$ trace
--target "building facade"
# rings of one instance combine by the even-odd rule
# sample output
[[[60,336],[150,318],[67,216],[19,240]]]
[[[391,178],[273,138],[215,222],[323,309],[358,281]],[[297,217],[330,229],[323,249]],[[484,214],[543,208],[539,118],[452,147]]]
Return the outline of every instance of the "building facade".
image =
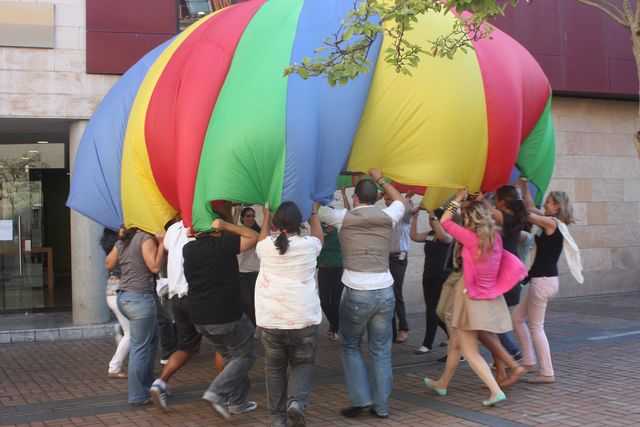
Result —
[[[103,228],[64,206],[76,152],[83,130],[100,101],[123,72],[149,49],[173,36],[180,28],[180,15],[185,23],[192,19],[188,3],[171,0],[59,0],[31,1],[0,1],[0,178],[2,182],[0,205],[0,313],[46,310],[72,310],[75,324],[103,323],[110,318],[104,302],[104,255],[98,243]],[[640,166],[633,139],[638,120],[637,81],[630,45],[624,46],[624,33],[597,11],[587,8],[575,10],[574,0],[561,0],[521,6],[496,22],[533,52],[549,76],[556,93],[552,109],[557,135],[557,164],[551,188],[566,190],[574,199],[579,223],[571,229],[583,251],[586,284],[578,286],[564,269],[562,275],[561,297],[639,290],[640,226]],[[411,310],[421,309],[422,247],[413,244],[405,287]],[[593,64],[585,63],[585,50],[575,42],[571,33],[580,28],[573,20],[591,25],[590,41]],[[227,3],[217,1],[191,7],[216,8]],[[545,27],[544,37],[535,36]]]

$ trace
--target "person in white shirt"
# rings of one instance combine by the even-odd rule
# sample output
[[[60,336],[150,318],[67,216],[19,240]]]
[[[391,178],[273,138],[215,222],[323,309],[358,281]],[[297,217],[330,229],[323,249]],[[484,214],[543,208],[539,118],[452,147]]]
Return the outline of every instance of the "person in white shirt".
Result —
[[[273,223],[279,231],[278,237],[270,237],[268,227],[263,227],[256,250],[261,263],[255,290],[256,319],[265,351],[265,376],[267,392],[268,408],[272,426],[286,426],[288,417],[294,427],[306,426],[304,415],[311,386],[311,377],[322,316],[321,307],[315,279],[316,260],[322,248],[323,232],[315,207],[310,219],[311,236],[300,236],[302,221],[300,210],[294,202],[286,201],[274,212]],[[265,219],[270,217],[270,211],[264,208]]]
[[[393,285],[394,280],[389,270],[389,254],[393,228],[405,214],[405,207],[402,196],[397,189],[385,181],[379,169],[371,169],[368,174],[373,178],[360,181],[355,188],[354,207],[351,211],[321,207],[318,211],[321,221],[339,229],[344,269],[342,280],[345,286],[340,306],[340,322],[339,333],[346,387],[351,407],[342,410],[341,414],[346,417],[355,417],[371,413],[382,418],[389,418],[389,396],[391,392],[393,379],[391,361],[392,331],[392,320],[395,304]],[[368,343],[372,366],[372,381],[369,380],[361,346],[363,334],[368,333]],[[378,191],[376,181],[393,201],[385,209],[375,206]]]
[[[167,270],[169,294],[176,329],[176,333],[178,341],[177,350],[172,353],[162,371],[159,378],[155,380],[150,388],[150,393],[155,405],[164,411],[167,407],[167,383],[174,374],[187,363],[190,358],[199,352],[202,335],[197,332],[189,316],[187,305],[188,284],[184,275],[183,262],[183,247],[189,240],[193,240],[188,237],[188,230],[180,220],[171,225],[167,230],[164,241],[164,246],[168,253],[167,258]]]

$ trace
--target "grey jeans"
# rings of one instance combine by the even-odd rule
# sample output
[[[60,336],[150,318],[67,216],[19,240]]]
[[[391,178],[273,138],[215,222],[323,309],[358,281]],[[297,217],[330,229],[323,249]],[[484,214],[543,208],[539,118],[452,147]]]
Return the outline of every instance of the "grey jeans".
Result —
[[[224,368],[211,383],[205,395],[206,400],[224,403],[228,401],[231,406],[239,405],[247,401],[250,388],[249,372],[255,363],[256,355],[254,328],[247,316],[243,314],[241,318],[236,321],[224,324],[215,324],[195,325],[198,332],[212,343],[216,352],[222,353],[225,364]]]
[[[269,413],[272,426],[287,426],[287,407],[293,404],[303,413],[308,403],[308,398],[311,388],[311,378],[320,328],[316,325],[301,329],[286,330],[261,328],[261,337],[265,352],[265,375]]]

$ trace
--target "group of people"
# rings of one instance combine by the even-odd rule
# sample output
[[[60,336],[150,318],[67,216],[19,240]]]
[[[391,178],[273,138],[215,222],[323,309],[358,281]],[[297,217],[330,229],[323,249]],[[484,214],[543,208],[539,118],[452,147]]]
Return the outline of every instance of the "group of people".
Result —
[[[179,219],[155,236],[138,229],[122,230],[118,240],[108,252],[105,263],[110,272],[119,269],[119,282],[109,279],[110,306],[123,326],[131,348],[127,375],[118,364],[110,364],[109,377],[128,379],[129,402],[137,406],[152,402],[166,410],[168,381],[197,352],[203,335],[222,357],[215,362],[218,371],[203,397],[223,419],[254,410],[258,405],[249,399],[249,372],[256,361],[256,338],[264,347],[268,413],[272,426],[304,426],[323,310],[329,323],[329,339],[340,342],[346,389],[350,405],[340,411],[345,418],[366,415],[389,418],[389,398],[393,384],[391,342],[404,342],[409,331],[402,294],[402,284],[407,265],[409,239],[425,243],[423,286],[427,318],[425,339],[415,353],[428,353],[432,348],[438,325],[448,335],[448,350],[444,373],[438,380],[423,379],[428,388],[443,396],[459,362],[463,357],[491,392],[484,405],[491,406],[507,398],[501,389],[515,383],[540,362],[540,371],[530,382],[553,382],[555,378],[543,325],[546,303],[558,292],[557,261],[569,235],[565,225],[572,223],[571,207],[566,193],[552,191],[545,201],[543,212],[536,210],[525,179],[519,179],[517,187],[505,186],[496,192],[493,205],[482,195],[468,202],[466,191],[461,189],[445,207],[428,213],[430,232],[417,232],[417,208],[382,176],[380,169],[370,169],[369,177],[356,184],[352,207],[343,192],[344,209],[313,204],[307,232],[299,207],[285,200],[272,215],[268,205],[262,209],[262,226],[255,224],[256,211],[247,207],[240,211],[227,201],[211,204],[218,217],[207,232],[192,233]],[[164,268],[165,263],[177,343],[158,379],[153,379],[158,341],[158,305],[154,276]],[[527,271],[518,254],[532,239],[527,224],[538,225],[535,258],[528,274],[530,282],[518,297]],[[496,377],[478,351],[478,340],[493,353]],[[366,333],[371,363],[370,375],[361,348]],[[513,321],[522,351],[510,335]],[[511,315],[504,298],[516,307]],[[382,193],[386,207],[377,204]]]

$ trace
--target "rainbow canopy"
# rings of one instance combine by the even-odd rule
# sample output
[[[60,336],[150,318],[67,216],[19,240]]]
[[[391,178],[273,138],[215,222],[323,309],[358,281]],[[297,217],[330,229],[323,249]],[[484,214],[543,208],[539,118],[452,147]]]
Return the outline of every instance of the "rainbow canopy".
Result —
[[[109,228],[135,226],[154,233],[179,211],[187,224],[200,231],[208,230],[214,215],[210,202],[217,200],[262,204],[268,200],[273,208],[285,200],[295,201],[307,218],[313,200],[331,201],[341,171],[365,172],[371,167],[380,167],[386,176],[403,185],[426,187],[426,205],[440,203],[455,188],[490,191],[508,182],[515,166],[537,186],[539,196],[546,190],[552,174],[555,148],[550,110],[551,94],[548,80],[532,56],[508,35],[496,29],[490,38],[472,42],[476,50],[455,55],[454,59],[424,57],[412,77],[397,74],[380,54],[391,42],[380,35],[370,52],[371,70],[343,87],[331,87],[322,79],[303,80],[296,75],[283,77],[284,67],[314,53],[325,37],[335,31],[354,4],[343,0],[251,0],[224,9],[204,18],[142,58],[115,85],[101,103],[83,135],[75,163],[68,206]],[[430,14],[421,18],[410,35],[411,40],[429,41],[450,30],[455,15]]]

